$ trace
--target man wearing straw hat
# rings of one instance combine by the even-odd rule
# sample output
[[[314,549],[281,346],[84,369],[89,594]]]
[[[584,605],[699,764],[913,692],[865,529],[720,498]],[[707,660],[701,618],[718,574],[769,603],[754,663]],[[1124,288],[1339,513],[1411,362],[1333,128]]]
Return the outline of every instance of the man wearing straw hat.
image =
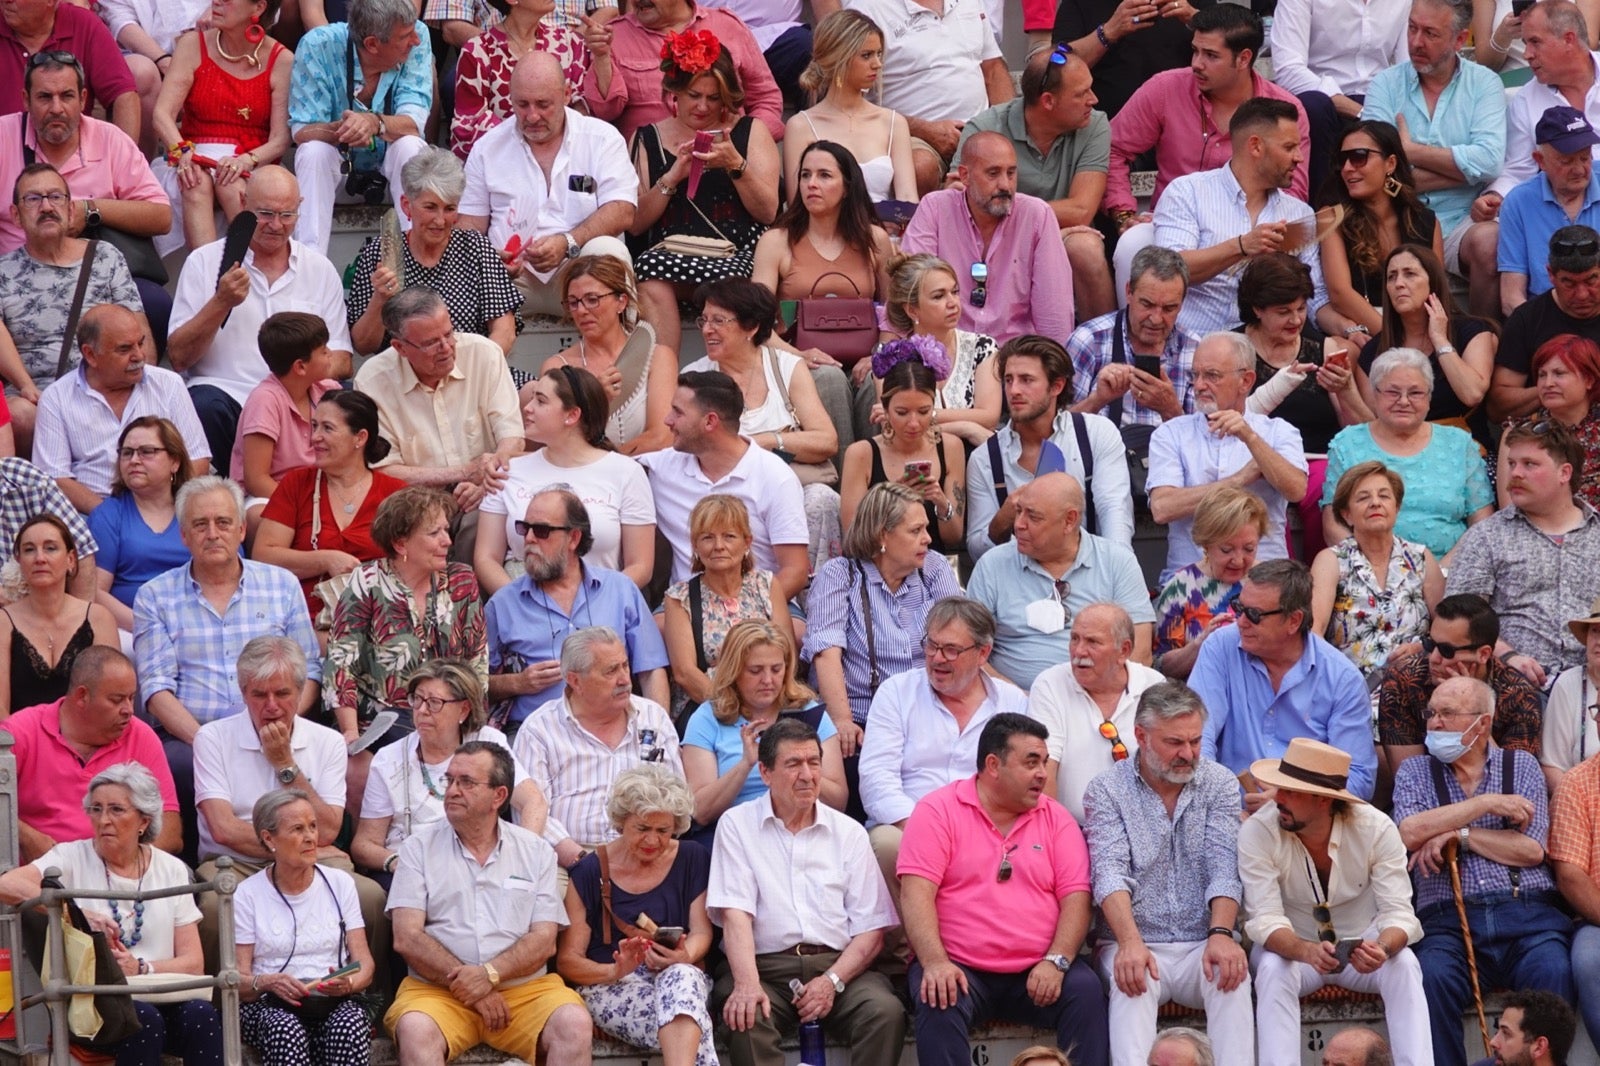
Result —
[[[1560,898],[1545,859],[1549,820],[1545,781],[1537,760],[1527,752],[1500,748],[1490,740],[1495,710],[1493,689],[1477,679],[1457,676],[1442,683],[1430,697],[1426,755],[1407,759],[1396,774],[1393,811],[1415,880],[1417,913],[1426,936],[1417,947],[1432,1028],[1435,1060],[1444,1066],[1466,1066],[1461,1013],[1484,990],[1502,987],[1547,990],[1573,1002],[1575,990],[1569,959],[1570,920],[1559,908]]]
[[[1255,944],[1258,1057],[1261,1064],[1299,1062],[1300,998],[1328,984],[1382,996],[1395,1062],[1403,1066],[1434,1066],[1433,1041],[1422,1020],[1426,1005],[1419,959],[1409,948],[1423,933],[1411,904],[1404,846],[1393,821],[1350,791],[1351,757],[1346,752],[1306,737],[1291,740],[1282,758],[1257,759],[1250,768],[1256,781],[1276,794],[1241,826],[1238,847],[1246,916],[1245,931]]]

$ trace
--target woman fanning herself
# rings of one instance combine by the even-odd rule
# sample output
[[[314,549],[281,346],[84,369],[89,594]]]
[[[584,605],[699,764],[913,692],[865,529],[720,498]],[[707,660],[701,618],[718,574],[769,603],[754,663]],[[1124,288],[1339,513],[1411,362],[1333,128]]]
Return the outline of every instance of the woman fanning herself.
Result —
[[[1337,168],[1329,177],[1323,191],[1323,203],[1343,205],[1346,211],[1340,225],[1323,236],[1320,249],[1328,296],[1335,310],[1355,324],[1350,335],[1362,342],[1377,335],[1382,325],[1381,308],[1385,305],[1384,260],[1401,243],[1429,247],[1439,261],[1443,260],[1442,238],[1436,217],[1418,198],[1413,174],[1396,127],[1381,120],[1365,120],[1345,133],[1335,157]]]
[[[634,236],[634,262],[644,313],[664,347],[677,352],[682,337],[678,303],[691,297],[697,285],[727,277],[749,277],[757,238],[777,214],[779,156],[766,125],[740,112],[744,97],[731,55],[708,30],[670,36],[661,84],[676,114],[638,130],[632,149],[640,181],[638,204],[629,232]],[[735,247],[726,258],[688,254],[657,246],[671,235],[721,239]],[[709,140],[709,145],[696,150],[696,137]],[[690,184],[698,182],[691,199]]]

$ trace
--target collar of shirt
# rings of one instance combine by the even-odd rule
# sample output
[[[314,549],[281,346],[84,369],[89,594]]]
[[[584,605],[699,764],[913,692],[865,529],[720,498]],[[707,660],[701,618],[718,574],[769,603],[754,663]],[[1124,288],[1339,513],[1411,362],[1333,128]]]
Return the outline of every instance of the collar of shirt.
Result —
[[[238,582],[229,602],[230,608],[239,601],[244,594],[248,579],[249,567],[247,561],[240,558],[241,569]],[[185,567],[185,573],[191,590],[199,600],[203,604],[209,608],[211,603],[206,599],[201,584],[195,577],[193,571],[194,563],[192,559]]]
[[[954,719],[942,696],[932,688],[925,666],[914,671],[917,678],[916,685],[919,690],[916,694],[916,705],[934,707],[941,713]],[[993,677],[980,671],[979,678],[984,690],[984,698],[982,706],[996,705],[999,697],[997,685]],[[972,721],[987,720],[980,714],[974,713]]]
[[[73,384],[81,393],[98,401],[110,409],[110,405],[105,397],[105,393],[91,386],[87,379],[87,362],[80,362],[72,377]],[[149,375],[141,375],[140,379],[135,383],[130,394],[130,404],[132,399],[147,390],[149,382]],[[277,380],[271,378],[267,380]]]
[[[800,834],[791,833],[784,821],[777,816],[772,804],[770,789],[752,802],[757,804],[757,825],[771,825],[793,837]],[[799,833],[820,832],[827,835],[831,830],[824,817],[822,804],[818,801],[814,807],[813,819],[811,824],[802,828]]]
[[[1275,696],[1281,696],[1318,669],[1321,653],[1315,635],[1308,632],[1301,637],[1304,645],[1301,655],[1286,673],[1276,688]],[[1269,677],[1266,667],[1260,658],[1236,644],[1235,649],[1237,653],[1252,670],[1257,671],[1264,679]]]
[[[477,860],[466,848],[452,825],[450,833],[451,847],[458,858],[477,869],[487,869],[495,864],[500,858],[505,838],[498,828],[498,819],[496,819],[495,834],[495,841],[486,860],[480,864]]]
[[[627,713],[627,727],[623,733],[623,737],[616,747],[607,746],[583,723],[573,711],[568,694],[564,691],[560,697],[560,709],[565,721],[574,729],[613,751],[627,743],[639,718],[638,697],[630,695]]]
[[[1552,536],[1540,530],[1514,503],[1507,505],[1500,513],[1506,516],[1505,521],[1521,523],[1531,532],[1549,540]],[[1587,527],[1600,519],[1600,513],[1584,500],[1575,498],[1574,502],[1580,511],[1582,518],[1579,528]],[[1575,530],[1569,530],[1559,536],[1570,536]]]
[[[993,819],[979,800],[976,785],[976,775],[957,781],[954,796],[958,803],[973,810],[982,823],[987,825],[998,840],[1008,840],[1026,828],[1040,813],[1041,809],[1046,802],[1056,802],[1041,794],[1038,804],[1017,816],[1009,830],[1003,834],[995,827]],[[965,840],[963,844],[971,843]]]
[[[282,284],[285,279],[291,278],[297,274],[301,262],[302,244],[291,237],[288,242],[288,265],[284,273],[275,284]],[[248,246],[242,264],[253,278],[260,278],[265,282],[265,276],[255,265],[255,254],[253,249]]]
[[[1044,153],[1039,152],[1026,127],[1025,104],[1020,96],[1004,105],[1004,131],[1015,145],[1022,146],[1037,160],[1048,163],[1064,153],[1078,131],[1069,131],[1059,134],[1053,139]]]
[[[453,364],[445,379],[431,389],[424,386],[416,374],[410,362],[391,345],[390,350],[394,351],[397,363],[397,372],[401,382],[403,394],[419,390],[430,392],[436,392],[444,386],[444,381],[454,380],[459,381],[465,380],[466,376],[461,366],[459,356]]]
[[[1019,462],[1022,449],[1022,442],[1011,420],[1007,419],[996,431],[1003,455],[1007,461],[1014,465]],[[1068,440],[1072,441],[1071,455],[1077,453],[1076,436],[1071,426],[1072,412],[1066,408],[1061,408],[1053,421],[1049,439],[1058,443]]]
[[[518,596],[534,606],[553,613],[558,613],[570,617],[543,589],[543,588],[524,572],[514,584],[518,591]],[[598,573],[579,558],[580,576],[577,592],[572,605],[572,613],[576,613],[580,604],[584,602],[589,593],[597,591],[601,585],[601,579]]]
[[[1083,570],[1092,570],[1095,566],[1098,549],[1091,541],[1100,539],[1091,534],[1080,529],[1080,540],[1079,547],[1073,562],[1061,576],[1060,580],[1066,580],[1073,574]],[[1052,575],[1036,560],[1018,550],[1017,555],[1020,567],[1024,571],[1031,571],[1043,577],[1053,586],[1058,579]]]
[[[665,41],[667,32],[648,28],[639,21],[635,12],[630,11],[621,18],[641,33],[649,37]],[[693,13],[689,22],[683,29],[677,32],[686,33],[696,29],[698,25],[708,18],[707,9],[700,6],[689,0],[689,5]]]
[[[747,447],[745,452],[730,470],[721,478],[714,481],[705,473],[698,456],[686,453],[688,460],[685,464],[686,472],[706,485],[720,490],[725,486],[745,481],[749,478],[753,465],[758,461],[757,454],[760,448],[751,437],[740,433],[740,439],[746,442]]]
[[[1600,172],[1592,172],[1590,180],[1584,191],[1580,212],[1586,210],[1600,200]],[[1543,201],[1551,204],[1560,205],[1547,175],[1540,171],[1538,176],[1539,186]]]

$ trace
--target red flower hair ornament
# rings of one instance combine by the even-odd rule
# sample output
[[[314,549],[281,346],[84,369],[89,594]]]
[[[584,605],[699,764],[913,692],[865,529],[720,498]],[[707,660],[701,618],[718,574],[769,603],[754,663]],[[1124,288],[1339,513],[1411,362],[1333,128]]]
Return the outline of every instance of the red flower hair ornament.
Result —
[[[722,51],[722,45],[716,36],[708,30],[690,31],[668,34],[660,54],[662,71],[669,72],[676,70],[696,77],[709,71]]]

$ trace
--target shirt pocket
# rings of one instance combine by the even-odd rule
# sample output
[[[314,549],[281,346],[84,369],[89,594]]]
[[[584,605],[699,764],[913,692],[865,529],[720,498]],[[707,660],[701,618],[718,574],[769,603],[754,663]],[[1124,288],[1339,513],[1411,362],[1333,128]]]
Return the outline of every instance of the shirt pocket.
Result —
[[[532,925],[534,908],[539,895],[536,884],[531,880],[518,876],[511,876],[498,886],[488,886],[484,894],[488,912],[485,916],[492,922],[492,928],[520,935]]]

